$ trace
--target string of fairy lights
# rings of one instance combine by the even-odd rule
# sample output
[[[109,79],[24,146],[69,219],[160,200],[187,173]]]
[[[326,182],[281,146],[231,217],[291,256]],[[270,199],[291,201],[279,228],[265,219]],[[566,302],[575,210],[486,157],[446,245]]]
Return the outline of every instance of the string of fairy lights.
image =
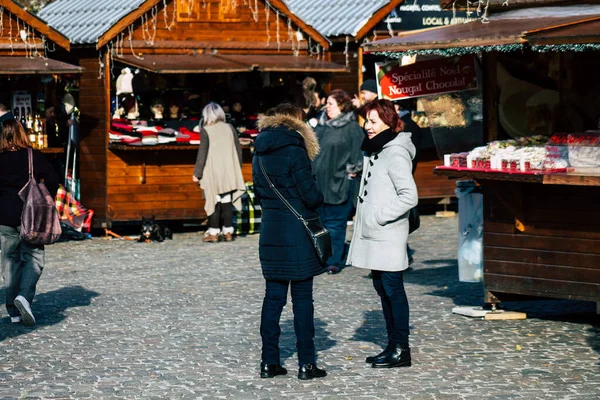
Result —
[[[44,35],[37,36],[35,29],[17,16],[13,14],[7,9],[0,7],[0,39],[7,39],[11,52],[10,54],[13,55],[17,49],[24,49],[26,58],[40,57],[46,59],[49,52],[55,51],[54,47],[49,48],[49,42]],[[8,22],[5,21],[5,14],[8,18]]]
[[[183,7],[188,13],[198,9],[206,10],[209,5],[209,0],[173,0],[171,13],[168,9],[168,0],[163,0],[152,7],[107,44],[105,51],[107,51],[112,62],[114,56],[123,57],[126,51],[134,57],[143,61],[143,55],[136,53],[134,43],[134,33],[137,26],[141,27],[142,41],[149,46],[154,46],[158,28],[163,26],[170,31],[174,27],[177,20],[177,9]],[[248,7],[255,23],[259,23],[261,12],[264,13],[264,27],[266,35],[266,47],[275,46],[280,52],[284,43],[288,43],[293,54],[297,56],[300,52],[303,36],[299,28],[294,29],[292,20],[284,14],[268,0],[264,0],[264,8],[261,8],[259,0],[230,0],[226,3],[221,2],[222,12],[236,14],[238,7]],[[309,36],[307,47],[310,56],[320,60],[325,60],[325,49],[319,44],[313,44]],[[99,78],[103,73],[104,63],[100,63]],[[348,40],[345,53],[348,54]],[[98,58],[102,58],[102,49]]]

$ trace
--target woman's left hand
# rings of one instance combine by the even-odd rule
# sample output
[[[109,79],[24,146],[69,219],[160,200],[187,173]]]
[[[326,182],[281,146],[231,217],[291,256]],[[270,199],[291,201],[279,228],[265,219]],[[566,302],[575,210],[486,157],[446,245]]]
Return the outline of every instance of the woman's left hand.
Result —
[[[194,174],[193,178],[193,182],[198,183],[199,181],[199,180]]]

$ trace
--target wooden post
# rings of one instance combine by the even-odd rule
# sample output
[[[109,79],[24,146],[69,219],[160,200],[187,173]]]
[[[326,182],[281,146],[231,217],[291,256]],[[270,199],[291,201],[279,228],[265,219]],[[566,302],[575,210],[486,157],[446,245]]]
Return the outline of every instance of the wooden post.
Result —
[[[357,74],[358,74],[357,78],[358,85],[357,89],[357,93],[360,93],[360,86],[362,85],[363,81],[363,51],[362,47],[359,46],[358,51],[358,63]]]

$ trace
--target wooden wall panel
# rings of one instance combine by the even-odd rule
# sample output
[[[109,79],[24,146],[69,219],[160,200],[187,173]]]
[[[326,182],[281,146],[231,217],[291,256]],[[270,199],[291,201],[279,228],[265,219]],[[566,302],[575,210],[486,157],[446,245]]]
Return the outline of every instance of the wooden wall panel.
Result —
[[[204,217],[202,190],[192,181],[193,169],[197,152],[193,150],[155,151],[115,151],[109,150],[108,155],[107,181],[108,191],[108,216],[111,221],[117,221],[140,220],[142,216],[149,216],[154,215],[158,219],[199,219]]]
[[[481,181],[484,191],[484,287],[501,301],[504,293],[600,301],[600,210],[592,206],[600,194],[600,187],[545,185],[537,183],[515,183],[508,185],[502,182]],[[522,229],[517,229],[516,219],[522,224]]]
[[[93,223],[94,227],[100,227],[106,218],[106,145],[107,141],[106,126],[108,115],[106,108],[106,91],[103,80],[98,78],[99,67],[98,62],[98,55],[91,52],[89,56],[82,54],[78,64],[85,69],[81,76],[79,91],[80,127],[79,166],[79,176],[81,180],[81,201],[84,206],[95,211]]]
[[[346,73],[335,73],[330,80],[330,84],[331,90],[340,89],[348,93],[351,98],[356,94],[358,95],[359,91],[358,76],[359,73],[358,68],[358,58],[354,58],[352,55],[358,51],[355,45],[349,50],[348,60],[350,71]],[[337,46],[330,52],[331,58],[331,62],[341,65],[346,65],[346,55],[344,53],[345,48],[340,48]]]
[[[435,175],[433,173],[434,168],[444,164],[437,158],[433,160],[430,159],[420,160],[414,175],[415,181],[420,199],[430,199],[450,197],[455,197],[456,180],[448,179],[447,177]]]

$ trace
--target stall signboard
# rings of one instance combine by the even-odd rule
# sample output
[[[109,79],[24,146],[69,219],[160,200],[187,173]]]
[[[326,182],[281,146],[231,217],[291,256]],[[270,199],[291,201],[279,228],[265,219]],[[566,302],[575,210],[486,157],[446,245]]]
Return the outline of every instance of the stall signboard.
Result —
[[[475,56],[471,55],[462,57],[446,58],[419,62],[404,66],[399,65],[398,60],[392,62],[375,64],[379,98],[391,100],[397,100],[437,94],[457,92],[478,88]]]
[[[26,120],[32,112],[32,103],[31,96],[28,92],[18,91],[14,91],[12,98],[12,103],[13,113],[16,119],[20,120],[24,119]]]
[[[380,30],[405,31],[436,27],[468,22],[477,19],[476,7],[468,12],[462,11],[442,10],[439,0],[417,0],[409,2],[405,2],[399,6],[394,8],[392,11],[375,29]]]

